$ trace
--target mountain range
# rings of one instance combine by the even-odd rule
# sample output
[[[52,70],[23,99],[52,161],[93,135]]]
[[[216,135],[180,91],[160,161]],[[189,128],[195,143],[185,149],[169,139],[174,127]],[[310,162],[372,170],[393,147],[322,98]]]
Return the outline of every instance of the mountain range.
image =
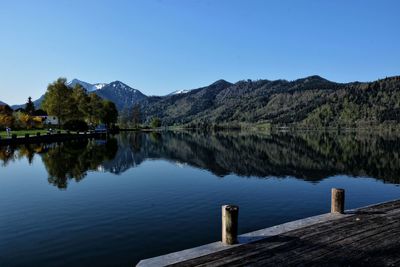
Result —
[[[92,84],[76,79],[74,79],[66,84],[72,88],[77,84],[80,84],[87,92],[94,93],[103,98],[114,102],[119,110],[126,108],[131,108],[133,105],[146,98],[147,96],[142,93],[138,90],[131,87],[120,81],[114,81],[110,83],[100,83]]]
[[[250,123],[268,123],[284,125],[295,124],[317,127],[338,126],[342,125],[354,127],[376,125],[384,123],[397,124],[400,120],[400,76],[391,77],[371,82],[335,83],[317,75],[291,81],[283,80],[243,80],[233,84],[224,80],[220,80],[208,86],[192,90],[184,94],[174,95],[169,95],[162,97],[149,97],[141,101],[144,118],[148,119],[155,116],[161,118],[164,125],[185,124],[191,124],[195,127],[215,124],[232,126]]]
[[[131,108],[135,104],[148,97],[138,90],[131,87],[120,81],[114,81],[110,83],[96,83],[92,84],[78,79],[74,79],[66,83],[68,87],[72,88],[78,84],[84,88],[88,93],[95,93],[104,99],[114,102],[119,110],[126,108]],[[44,98],[44,94],[38,99],[34,100],[33,102],[36,108],[40,108],[42,102]],[[173,95],[184,94],[190,92],[190,90],[177,90],[167,95]],[[24,108],[25,104],[18,104],[10,106],[15,110],[20,108]],[[7,104],[0,101],[0,105],[5,105]]]
[[[147,96],[139,91],[119,81],[92,84],[76,79],[71,80],[67,85],[71,87],[79,84],[87,90],[114,102],[119,110],[130,108],[136,104],[140,104],[143,120],[147,121],[153,117],[160,117],[164,125],[185,124],[225,124],[231,124],[268,122],[276,124],[289,124],[294,123],[318,126],[339,125],[364,125],[379,124],[387,122],[400,122],[400,75],[371,82],[361,82],[341,83],[333,82],[316,75],[292,81],[282,80],[244,80],[233,83],[223,80],[219,80],[207,86],[195,89],[176,91],[165,96]],[[34,102],[39,108],[43,96]],[[24,105],[16,105],[11,107],[15,109]]]
[[[118,109],[121,110],[124,108],[130,108],[136,103],[147,97],[136,89],[134,89],[120,81],[116,81],[109,83],[97,83],[93,84],[76,79],[72,79],[74,80],[69,81],[66,85],[71,88],[78,84],[82,86],[88,93],[94,93],[105,99],[109,100],[115,103]],[[40,106],[44,98],[44,94],[41,97],[33,102],[36,108],[40,108]],[[23,108],[26,104],[20,104],[11,106],[14,110],[19,108]]]

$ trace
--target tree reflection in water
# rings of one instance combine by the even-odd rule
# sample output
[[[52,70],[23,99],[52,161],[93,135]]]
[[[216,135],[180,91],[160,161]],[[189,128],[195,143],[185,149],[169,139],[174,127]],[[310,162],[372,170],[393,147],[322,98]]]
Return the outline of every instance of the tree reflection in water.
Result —
[[[49,183],[63,189],[67,188],[68,181],[72,179],[79,181],[85,177],[88,171],[95,171],[100,170],[118,174],[139,165],[145,160],[149,158],[185,163],[194,167],[208,170],[218,176],[233,174],[244,177],[257,177],[262,178],[291,176],[308,181],[317,182],[327,177],[338,174],[357,176],[367,176],[393,183],[400,184],[400,139],[397,135],[369,133],[362,132],[341,134],[330,132],[307,132],[262,134],[239,132],[217,132],[213,133],[195,132],[160,132],[145,133],[123,133],[105,141],[80,141],[46,145],[29,145],[17,147],[0,147],[0,162],[3,167],[16,159],[27,158],[31,163],[36,153],[40,156],[47,170]]]
[[[67,188],[68,182],[71,178],[78,182],[86,176],[88,171],[96,171],[100,167],[102,163],[115,157],[118,147],[116,139],[113,138],[106,141],[97,140],[71,141],[61,143],[45,144],[36,144],[24,145],[16,147],[12,146],[0,147],[0,161],[2,166],[5,167],[12,161],[26,157],[31,165],[35,154],[38,154],[41,158],[47,171],[49,183],[54,185],[61,189]]]
[[[117,144],[115,139],[111,139],[104,143],[94,140],[81,142],[69,142],[58,144],[48,150],[48,152],[43,155],[42,159],[49,175],[48,182],[60,188],[66,188],[69,179],[75,179],[77,182],[81,180],[87,175],[87,171],[96,171],[103,162],[114,158],[117,150]]]

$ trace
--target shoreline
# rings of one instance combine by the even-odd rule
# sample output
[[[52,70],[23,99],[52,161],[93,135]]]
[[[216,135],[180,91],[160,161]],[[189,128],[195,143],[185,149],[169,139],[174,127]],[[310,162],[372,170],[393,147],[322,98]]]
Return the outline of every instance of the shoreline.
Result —
[[[110,133],[93,133],[83,132],[81,133],[61,133],[41,135],[31,136],[19,137],[1,138],[0,141],[0,146],[11,145],[27,144],[40,143],[48,143],[73,140],[78,140],[96,138],[106,138]]]
[[[248,132],[269,133],[267,134],[276,133],[313,133],[317,132],[326,133],[351,134],[396,134],[400,133],[399,129],[385,129],[373,127],[369,128],[343,128],[339,130],[332,128],[301,128],[279,127],[272,127],[268,130],[264,130],[251,128],[232,128],[214,129],[200,128],[180,127],[175,126],[171,127],[150,128],[124,129],[120,129],[117,131],[113,131],[105,133],[84,132],[44,134],[38,133],[34,135],[17,136],[14,134],[10,137],[5,138],[0,136],[0,146],[20,144],[45,143],[96,138],[105,138],[110,134],[114,134],[122,132],[141,132],[145,133],[171,131],[197,131],[213,133],[222,132]]]

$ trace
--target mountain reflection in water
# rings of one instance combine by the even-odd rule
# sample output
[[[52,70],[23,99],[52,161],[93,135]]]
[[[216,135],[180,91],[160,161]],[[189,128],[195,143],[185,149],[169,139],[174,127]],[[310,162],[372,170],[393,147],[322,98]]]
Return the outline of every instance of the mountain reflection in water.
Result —
[[[194,167],[207,170],[218,176],[222,177],[231,173],[245,177],[259,177],[259,178],[292,176],[299,179],[316,182],[333,175],[342,174],[353,176],[368,176],[391,183],[399,184],[400,162],[400,138],[388,134],[354,133],[339,134],[330,132],[314,132],[261,134],[240,132],[218,132],[214,133],[192,132],[177,132],[169,131],[165,132],[138,133],[134,132],[120,134],[106,140],[91,140],[37,145],[33,144],[14,147],[10,146],[0,148],[0,165],[6,166],[9,162],[24,158],[31,162],[37,154],[43,162],[47,171],[49,183],[61,189],[67,188],[69,180],[73,179],[79,181],[85,177],[88,171],[102,171],[119,174],[137,166],[147,159],[161,159],[190,165]]]

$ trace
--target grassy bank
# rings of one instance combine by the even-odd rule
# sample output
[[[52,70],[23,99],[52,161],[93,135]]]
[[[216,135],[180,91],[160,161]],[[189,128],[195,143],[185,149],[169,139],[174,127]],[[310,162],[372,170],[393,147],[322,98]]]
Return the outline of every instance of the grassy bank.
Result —
[[[47,133],[47,129],[34,129],[32,130],[23,130],[11,131],[11,134],[16,134],[18,138],[19,137],[23,137],[26,135],[24,134],[29,134],[31,136],[37,136],[35,135],[39,132],[42,136],[43,135]],[[7,134],[6,131],[0,131],[0,137],[3,138],[7,138]],[[63,130],[62,132],[64,132]]]

